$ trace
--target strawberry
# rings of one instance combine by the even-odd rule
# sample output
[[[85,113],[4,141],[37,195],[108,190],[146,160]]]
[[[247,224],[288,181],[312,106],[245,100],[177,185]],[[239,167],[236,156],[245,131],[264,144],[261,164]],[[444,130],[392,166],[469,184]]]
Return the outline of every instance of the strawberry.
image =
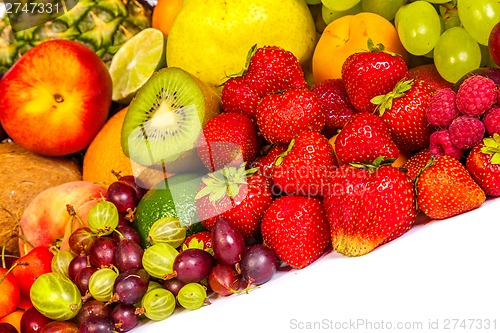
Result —
[[[341,77],[345,85],[349,99],[353,106],[360,111],[371,112],[375,110],[376,106],[371,101],[372,98],[380,95],[386,94],[392,91],[397,82],[404,78],[408,72],[407,66],[403,59],[398,55],[392,54],[384,51],[383,45],[379,44],[375,47],[372,41],[368,38],[368,51],[360,52],[355,53],[346,58],[341,71]]]
[[[248,117],[253,121],[256,121],[256,113],[257,107],[261,99],[255,91],[251,89],[241,76],[229,78],[224,84],[221,93],[221,103],[224,111],[240,113]]]
[[[336,251],[347,256],[359,256],[369,253],[377,247],[399,237],[412,227],[416,219],[416,211],[413,184],[409,177],[400,169],[388,164],[382,163],[381,159],[377,159],[372,165],[365,164],[361,165],[345,164],[339,167],[326,190],[324,197],[324,204],[331,231],[332,245]]]
[[[339,164],[343,164],[353,162],[372,162],[381,155],[388,159],[390,158],[395,159],[399,156],[399,150],[391,138],[390,134],[384,122],[376,115],[366,112],[361,112],[354,115],[353,117],[339,133],[335,141],[335,150]]]
[[[273,145],[275,146],[270,146],[268,150],[262,155],[257,158],[250,166],[253,167],[259,168],[259,172],[269,179],[272,178],[272,173],[275,166],[275,163],[278,157],[287,150],[287,145]]]
[[[447,155],[440,156],[432,156],[426,167],[421,171],[416,180],[416,185],[417,203],[420,210],[429,217],[433,219],[444,219],[450,217],[472,210],[481,206],[485,200],[485,193],[481,188],[473,179],[465,167],[459,161],[452,157]]]
[[[259,48],[258,47],[252,55],[253,50],[250,51],[248,67],[243,75],[245,81],[252,90],[256,92],[262,98],[268,94],[275,93],[291,89],[307,88],[307,85],[302,67],[296,56],[291,52],[280,47],[276,46],[264,46]]]
[[[196,203],[196,209],[201,222],[207,229],[211,230],[217,217],[221,216],[227,219],[239,230],[243,237],[247,239],[255,236],[258,232],[261,220],[264,213],[273,200],[271,189],[271,182],[255,168],[246,170],[243,164],[239,167],[226,167],[205,176],[195,197]]]
[[[301,89],[290,89],[285,91],[281,94],[269,94],[262,99],[257,109],[257,124],[259,129],[266,140],[273,144],[288,144],[295,135],[305,130],[312,130],[318,132],[322,130],[325,124],[325,115],[316,96],[308,89],[303,88]]]
[[[407,170],[407,174],[413,182],[416,178],[425,167],[428,163],[432,157],[429,148],[425,148],[412,155],[402,166],[403,169]]]
[[[486,195],[494,197],[500,196],[500,134],[495,133],[492,137],[485,138],[470,151],[466,161],[466,168],[476,182],[484,191]]]
[[[322,196],[324,185],[334,172],[337,164],[333,149],[327,138],[318,132],[310,131],[304,131],[295,136],[290,143],[286,151],[280,155],[276,161],[272,174],[272,179],[275,186],[283,193],[290,195],[315,196]]]
[[[196,248],[209,251],[213,254],[212,246],[211,231],[199,231],[187,237],[181,245],[180,250],[181,251],[191,248]]]
[[[430,137],[435,129],[427,120],[426,111],[428,105],[435,91],[429,84],[421,80],[401,80],[396,85],[393,91],[385,95],[378,96],[371,100],[377,105],[377,111],[388,127],[392,138],[401,150],[408,151],[416,151],[428,147],[430,142]]]
[[[350,101],[348,96],[342,79],[327,79],[327,80],[317,83],[312,86],[311,91],[317,96],[326,118],[325,126],[321,132],[328,138],[330,138],[336,134],[338,130],[342,129],[345,125],[354,115],[357,111]]]
[[[277,199],[272,203],[266,211],[262,220],[262,236],[264,244],[270,247],[283,262],[294,268],[300,269],[306,267],[322,255],[330,243],[329,228],[324,209],[320,200],[315,198],[299,196],[285,196]]]
[[[200,139],[197,151],[199,157],[203,163],[210,171],[214,171],[226,166],[238,166],[243,162],[251,163],[257,157],[259,150],[259,144],[257,128],[249,118],[239,113],[221,113],[208,121],[203,131],[203,135]]]

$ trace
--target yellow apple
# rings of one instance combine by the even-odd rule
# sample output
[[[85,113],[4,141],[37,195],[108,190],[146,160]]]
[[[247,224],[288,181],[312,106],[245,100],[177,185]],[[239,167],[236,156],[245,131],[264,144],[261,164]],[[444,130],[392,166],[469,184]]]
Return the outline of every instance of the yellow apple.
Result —
[[[256,0],[252,1],[230,0],[184,0],[183,5],[171,27],[167,44],[167,63],[169,67],[179,67],[189,72],[205,82],[215,85],[221,84],[227,76],[239,72],[244,68],[248,51],[255,43],[259,47],[266,45],[276,45],[292,52],[303,65],[311,59],[316,41],[316,34],[315,23],[307,5],[304,0]]]

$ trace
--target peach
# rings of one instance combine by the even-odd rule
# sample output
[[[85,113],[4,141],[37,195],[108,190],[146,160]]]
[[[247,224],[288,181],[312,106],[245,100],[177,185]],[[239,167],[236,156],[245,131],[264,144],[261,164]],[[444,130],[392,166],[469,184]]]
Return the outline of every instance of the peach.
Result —
[[[19,240],[19,249],[22,256],[34,247],[42,245],[52,245],[55,241],[60,240],[69,232],[81,226],[80,222],[76,218],[72,218],[68,212],[67,205],[71,205],[85,226],[89,210],[97,203],[99,199],[106,195],[106,188],[102,185],[95,183],[84,181],[73,181],[49,188],[41,192],[32,200],[23,213],[20,220],[20,233],[22,236]]]
[[[21,146],[30,151],[47,156],[62,156],[78,152],[86,148],[107,120],[112,99],[112,81],[107,67],[97,54],[79,42],[66,40],[52,40],[43,42],[26,52],[10,69],[0,81],[0,121],[6,133]]]
[[[312,69],[315,83],[318,83],[330,78],[341,78],[341,72],[342,66],[347,57],[356,52],[368,49],[367,42],[369,38],[376,44],[382,43],[386,50],[401,55],[408,65],[409,57],[408,53],[402,45],[394,25],[389,21],[383,17],[377,14],[368,12],[363,12],[355,15],[347,15],[333,21],[326,27],[317,43],[313,56],[312,63]]]

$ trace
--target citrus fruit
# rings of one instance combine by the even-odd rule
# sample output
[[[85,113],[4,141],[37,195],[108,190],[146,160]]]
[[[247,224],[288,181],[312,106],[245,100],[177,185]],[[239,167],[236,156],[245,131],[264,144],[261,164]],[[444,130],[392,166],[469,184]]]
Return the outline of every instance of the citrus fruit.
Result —
[[[182,6],[183,2],[182,0],[159,0],[153,10],[152,17],[152,27],[162,31],[165,37],[168,37],[171,27],[176,17]]]
[[[112,99],[117,102],[128,103],[133,97],[137,91],[151,76],[156,70],[164,66],[165,62],[165,39],[161,30],[153,28],[146,28],[134,36],[122,45],[112,59],[109,69],[113,84],[113,90]]]
[[[124,118],[128,108],[124,108],[111,117],[106,123],[90,144],[84,156],[82,176],[83,180],[93,182],[101,183],[108,185],[117,180],[117,176],[113,173],[118,173],[123,176],[126,175],[133,175],[145,180],[144,187],[151,187],[165,177],[160,170],[146,168],[136,164],[127,157],[123,152],[121,144],[121,130]]]
[[[147,239],[149,231],[154,223],[160,219],[167,217],[178,218],[183,226],[190,227],[193,225],[200,225],[196,210],[195,199],[196,194],[201,182],[201,175],[191,173],[174,175],[161,181],[146,193],[142,198],[137,206],[134,223],[139,234],[144,247],[150,245]]]

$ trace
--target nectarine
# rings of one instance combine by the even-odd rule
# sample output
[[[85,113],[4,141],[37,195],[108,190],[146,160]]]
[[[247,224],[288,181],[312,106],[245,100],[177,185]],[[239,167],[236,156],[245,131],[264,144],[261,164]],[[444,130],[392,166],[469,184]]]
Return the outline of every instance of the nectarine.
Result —
[[[26,149],[41,155],[54,156],[61,156],[75,153],[86,148],[97,133],[107,120],[112,99],[112,81],[107,67],[97,54],[79,42],[66,40],[52,40],[43,42],[26,52],[10,69],[0,81],[0,120],[4,129],[13,140]]]

